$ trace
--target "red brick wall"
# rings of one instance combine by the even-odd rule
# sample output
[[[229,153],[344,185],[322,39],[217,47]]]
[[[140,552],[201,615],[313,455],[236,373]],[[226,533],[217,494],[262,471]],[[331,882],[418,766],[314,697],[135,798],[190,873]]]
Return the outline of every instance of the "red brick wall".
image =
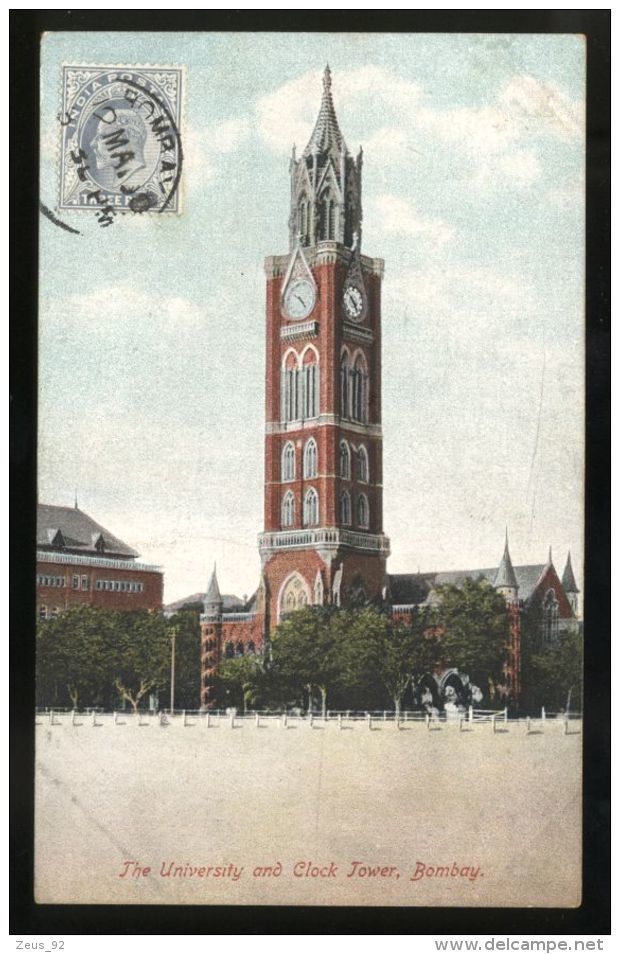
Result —
[[[111,610],[161,610],[163,603],[163,576],[162,572],[131,569],[131,563],[124,569],[37,561],[36,577],[64,577],[64,586],[56,586],[36,585],[37,616],[41,607],[46,605],[48,612],[57,607],[60,612],[74,605],[86,605]],[[142,583],[143,592],[125,592],[113,590],[97,590],[96,580],[101,580],[130,583]],[[74,589],[72,583],[73,576],[79,577],[79,589]],[[87,589],[82,589],[82,577],[87,579]]]
[[[306,582],[312,603],[317,570],[321,570],[326,604],[331,591],[335,574],[341,562],[343,563],[343,577],[341,587],[341,602],[345,603],[349,591],[358,577],[362,578],[368,599],[380,599],[384,585],[386,568],[384,558],[374,554],[366,554],[356,550],[341,549],[329,568],[324,562],[317,551],[310,549],[283,551],[276,553],[269,559],[264,568],[264,574],[268,584],[270,596],[270,629],[274,628],[278,621],[280,591],[285,580],[294,572],[299,573]]]

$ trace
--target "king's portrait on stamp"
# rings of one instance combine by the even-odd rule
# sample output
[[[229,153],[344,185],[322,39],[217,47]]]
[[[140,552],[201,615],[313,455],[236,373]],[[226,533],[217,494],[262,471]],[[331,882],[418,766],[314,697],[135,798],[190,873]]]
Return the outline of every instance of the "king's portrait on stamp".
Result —
[[[42,61],[42,195],[58,194],[41,223],[39,465],[36,565],[36,892],[41,903],[573,907],[580,904],[583,597],[584,321],[583,309],[584,47],[580,36],[396,34],[74,34],[45,37]]]

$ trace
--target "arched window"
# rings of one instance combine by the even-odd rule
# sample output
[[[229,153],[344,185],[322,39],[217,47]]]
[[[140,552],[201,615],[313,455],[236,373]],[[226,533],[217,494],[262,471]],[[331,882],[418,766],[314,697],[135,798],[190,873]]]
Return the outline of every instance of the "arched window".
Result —
[[[280,615],[285,615],[294,611],[302,608],[308,604],[308,589],[304,580],[298,573],[293,573],[285,582],[280,592],[279,605]]]
[[[360,528],[368,528],[369,524],[369,509],[368,500],[365,494],[360,494],[357,499],[357,523]]]
[[[344,440],[340,441],[339,454],[339,469],[340,477],[344,479],[350,479],[351,475],[351,458],[349,444]]]
[[[234,646],[232,641],[227,641],[225,645],[225,649],[224,653],[225,657],[229,659],[234,657]]]
[[[244,655],[244,645],[242,641],[238,639],[235,649],[235,655],[239,657]]]
[[[317,476],[317,446],[314,439],[310,438],[307,442],[304,449],[303,466],[303,474],[304,478],[313,478]]]
[[[312,348],[308,348],[304,353],[303,357],[300,401],[301,415],[304,419],[312,418],[318,416],[319,412],[319,368],[317,354]]]
[[[345,351],[341,358],[340,370],[341,380],[341,416],[344,418],[350,418],[350,373],[348,355]]]
[[[365,360],[361,354],[358,354],[356,358],[351,376],[351,415],[353,420],[362,423],[366,423],[368,418],[368,377]]]
[[[47,618],[47,607],[45,604],[41,604],[39,608],[39,619],[44,620]]]
[[[294,352],[290,351],[286,356],[283,365],[281,373],[281,419],[288,422],[298,419],[300,407],[298,399],[299,382],[298,357]]]
[[[292,442],[287,442],[284,446],[282,451],[281,466],[281,481],[291,481],[295,479],[295,461],[294,446]]]
[[[548,643],[556,641],[558,637],[558,626],[559,606],[554,589],[550,587],[545,594],[542,606],[542,637],[543,643]]]
[[[293,493],[289,489],[284,496],[282,501],[281,516],[281,523],[283,527],[290,527],[294,525],[295,515],[295,506]]]
[[[304,526],[316,526],[319,522],[319,500],[317,492],[314,488],[309,488],[304,498],[303,511],[303,520]]]
[[[343,491],[340,495],[339,507],[341,524],[346,525],[350,525],[351,521],[351,499],[348,491]]]
[[[248,642],[247,651],[247,655],[252,656],[256,655],[255,645],[253,641]]]
[[[357,471],[356,475],[359,482],[367,483],[369,480],[369,476],[368,455],[365,446],[361,445],[360,446],[357,451],[356,457],[357,467]]]

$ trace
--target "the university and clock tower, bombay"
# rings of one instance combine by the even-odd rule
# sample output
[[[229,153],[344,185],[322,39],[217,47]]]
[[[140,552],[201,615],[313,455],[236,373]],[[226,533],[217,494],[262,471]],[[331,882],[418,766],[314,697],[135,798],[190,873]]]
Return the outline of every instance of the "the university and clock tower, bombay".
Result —
[[[384,261],[362,254],[362,150],[353,158],[339,128],[332,100],[330,68],[325,69],[321,107],[310,141],[298,158],[294,149],[290,164],[291,192],[288,254],[266,258],[266,366],[264,531],[258,540],[262,563],[266,630],[272,629],[283,615],[306,604],[323,605],[382,599],[390,542],[383,532],[381,394],[381,285]]]

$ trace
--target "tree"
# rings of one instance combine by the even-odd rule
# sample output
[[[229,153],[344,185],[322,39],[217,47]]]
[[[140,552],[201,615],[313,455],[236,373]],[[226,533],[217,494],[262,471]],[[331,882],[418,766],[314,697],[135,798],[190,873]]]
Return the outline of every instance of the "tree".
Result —
[[[107,705],[110,699],[112,683],[110,652],[114,637],[116,614],[86,606],[77,606],[53,619],[40,621],[37,630],[36,665],[36,696],[39,705],[64,706],[70,702],[73,707],[92,705]]]
[[[338,670],[333,650],[333,632],[329,622],[333,612],[330,608],[307,607],[289,614],[277,627],[273,635],[271,645],[271,663],[282,702],[296,701],[301,703],[305,691],[307,699],[308,712],[312,710],[313,692],[316,688],[320,694],[323,714],[326,709],[328,691],[336,683]]]
[[[454,666],[464,673],[483,690],[486,686],[492,687],[504,680],[503,672],[509,635],[509,623],[505,600],[487,581],[467,579],[460,588],[451,584],[437,587],[439,602],[436,608],[436,624],[440,633],[439,644],[442,661],[445,666]]]
[[[406,623],[394,622],[374,608],[367,607],[361,610],[337,614],[331,623],[343,634],[334,643],[340,665],[340,683],[346,690],[364,698],[366,708],[374,701],[381,705],[386,693],[398,716],[400,712],[403,697],[410,684],[415,684],[422,675],[431,670],[438,660],[436,639],[429,630],[429,619],[427,611],[416,611]]]
[[[526,651],[523,659],[522,680],[527,708],[539,708],[544,705],[548,710],[580,710],[582,705],[582,687],[583,643],[582,636],[576,627],[559,636],[558,640],[543,647],[536,647],[534,651]]]
[[[117,613],[117,634],[113,652],[114,684],[122,698],[127,700],[137,712],[141,700],[148,692],[162,690],[168,676],[171,659],[171,645],[169,628],[166,621],[162,616],[145,611],[132,613]]]
[[[243,712],[247,711],[248,706],[255,705],[260,697],[265,675],[262,665],[256,657],[247,656],[224,659],[219,664],[217,673],[218,681],[218,697],[230,704],[243,707]]]

